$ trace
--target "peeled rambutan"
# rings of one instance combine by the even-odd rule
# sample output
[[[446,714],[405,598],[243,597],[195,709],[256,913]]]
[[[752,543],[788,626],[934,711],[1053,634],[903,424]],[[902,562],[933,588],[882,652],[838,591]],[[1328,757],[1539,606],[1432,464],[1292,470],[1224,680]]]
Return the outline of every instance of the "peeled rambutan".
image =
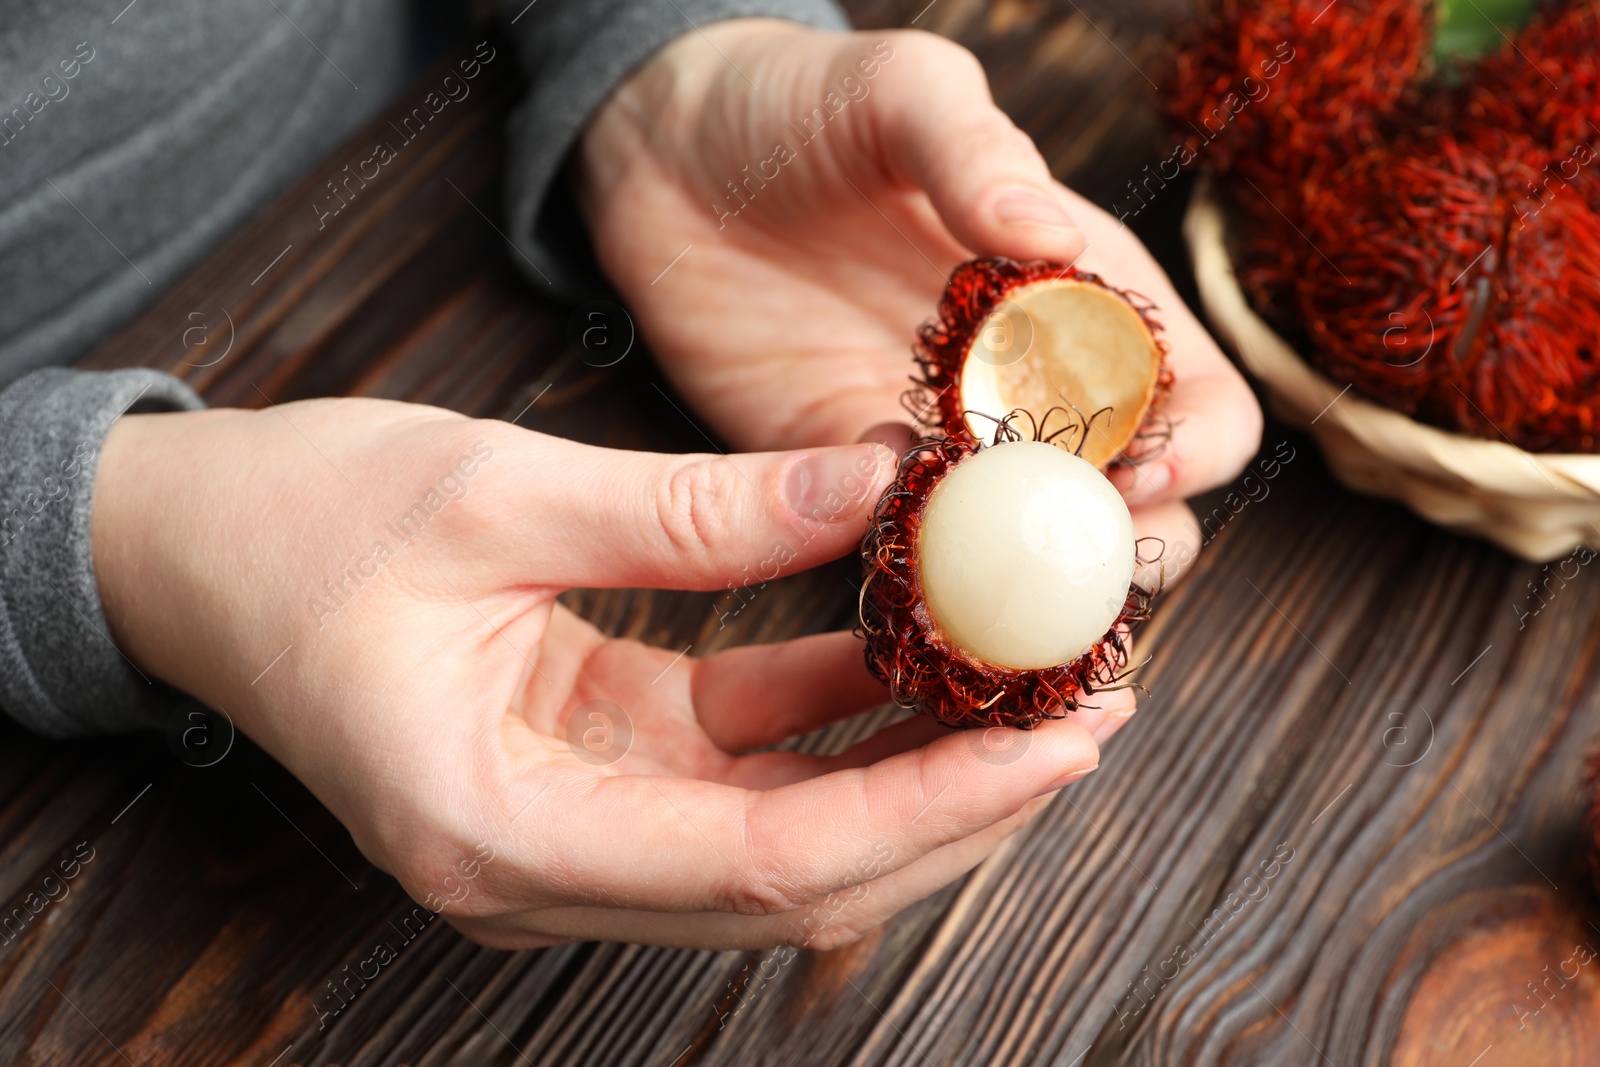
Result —
[[[882,498],[862,546],[864,578],[860,593],[860,623],[869,669],[889,686],[895,701],[952,726],[1030,726],[1071,713],[1096,692],[1125,685],[1131,628],[1146,617],[1151,594],[1132,582],[1141,559],[1128,509],[1101,469],[1152,449],[1152,410],[1172,381],[1150,305],[1089,275],[1051,264],[985,260],[965,264],[953,275],[935,321],[923,328],[915,353],[923,375],[907,404],[919,404],[932,435],[918,440],[902,459],[896,482]]]
[[[1019,409],[1039,419],[1056,407],[1077,413],[1084,436],[1073,448],[1097,468],[1137,462],[1150,454],[1167,432],[1159,407],[1172,382],[1164,362],[1166,347],[1151,304],[1138,294],[1114,289],[1092,274],[1046,261],[1023,262],[993,258],[964,263],[952,275],[934,320],[921,328],[914,355],[922,374],[905,402],[921,425],[970,444],[992,440],[1006,418]]]
[[[1472,145],[1447,132],[1431,131],[1390,148],[1371,150],[1325,178],[1306,184],[1304,233],[1293,287],[1300,319],[1314,346],[1313,361],[1328,374],[1396,410],[1450,429],[1508,441],[1534,451],[1592,451],[1600,421],[1600,219],[1575,187],[1532,199],[1539,172],[1528,162],[1536,153],[1527,138],[1476,131]]]
[[[905,455],[896,485],[883,497],[862,548],[865,571],[860,597],[860,621],[869,669],[889,686],[896,702],[953,726],[1021,726],[1066,716],[1096,692],[1119,686],[1128,667],[1129,630],[1147,616],[1150,594],[1131,582],[1140,559],[1127,510],[1113,488],[1092,466],[1052,443],[1017,438],[1008,425],[1000,440],[984,446],[949,438],[926,438]]]

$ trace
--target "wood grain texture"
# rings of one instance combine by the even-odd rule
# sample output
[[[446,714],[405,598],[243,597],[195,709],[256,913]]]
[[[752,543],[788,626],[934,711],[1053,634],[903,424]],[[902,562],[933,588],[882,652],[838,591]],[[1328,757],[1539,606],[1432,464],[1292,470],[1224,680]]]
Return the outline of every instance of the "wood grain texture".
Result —
[[[81,845],[92,850],[61,897],[0,942],[0,1062],[24,1064],[657,1065],[1230,1064],[1569,1065],[1600,1063],[1600,934],[1582,863],[1581,749],[1600,729],[1595,663],[1600,584],[1585,569],[1524,620],[1537,569],[1335,488],[1305,441],[1269,427],[1264,452],[1282,465],[1245,506],[1206,500],[1217,535],[1185,583],[1165,597],[1140,646],[1152,654],[1141,715],[1108,746],[1103,765],[975,872],[852,947],[778,963],[774,956],[585,944],[523,954],[481,950],[436,921],[408,939],[398,927],[412,907],[294,779],[242,738],[215,767],[186,766],[159,736],[57,745],[0,725],[0,896],[10,913]],[[641,354],[605,371],[585,367],[565,341],[567,317],[516,270],[498,235],[500,122],[515,93],[508,53],[470,104],[445,114],[324,230],[309,204],[372,134],[361,134],[85,361],[89,367],[152,365],[184,375],[216,403],[256,406],[326,393],[403,397],[615,446],[679,450],[704,447]],[[1170,4],[861,0],[850,7],[861,26],[918,24],[966,42],[986,61],[1000,102],[1042,145],[1057,174],[1105,204],[1166,147],[1151,105]],[[715,595],[581,591],[566,601],[607,631],[698,651],[849,625],[854,599],[849,562],[776,583],[737,616]],[[323,1029],[313,1003],[385,940],[402,947]],[[1173,267],[1182,188],[1133,223]],[[833,748],[875,727],[869,717],[804,742]]]

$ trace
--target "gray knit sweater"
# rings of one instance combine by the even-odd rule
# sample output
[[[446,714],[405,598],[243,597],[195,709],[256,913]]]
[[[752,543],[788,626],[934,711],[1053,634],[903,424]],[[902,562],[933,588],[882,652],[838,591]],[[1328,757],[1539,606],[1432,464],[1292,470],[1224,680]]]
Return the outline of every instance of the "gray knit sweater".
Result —
[[[41,733],[64,736],[156,726],[169,716],[179,695],[144,679],[111,643],[91,565],[89,513],[98,450],[111,423],[124,412],[197,408],[202,402],[179,380],[146,369],[93,374],[62,369],[132,317],[262,204],[321,159],[391,99],[416,72],[421,0],[0,0],[0,389],[0,709]],[[844,18],[825,0],[502,0],[501,21],[520,51],[530,89],[512,120],[507,215],[522,256],[569,293],[593,264],[564,197],[550,196],[564,158],[590,115],[614,85],[665,42],[714,20],[751,15],[777,16],[842,29]]]

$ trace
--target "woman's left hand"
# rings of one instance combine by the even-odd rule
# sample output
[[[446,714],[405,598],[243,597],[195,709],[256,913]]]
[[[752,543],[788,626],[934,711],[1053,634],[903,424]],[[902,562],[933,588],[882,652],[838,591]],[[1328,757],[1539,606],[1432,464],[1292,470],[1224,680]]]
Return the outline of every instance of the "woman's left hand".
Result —
[[[994,105],[983,70],[970,51],[921,31],[830,34],[775,20],[749,19],[717,23],[672,42],[616,90],[586,131],[578,158],[578,189],[602,265],[630,306],[667,376],[711,429],[738,449],[777,449],[854,441],[878,425],[907,419],[900,402],[913,369],[908,350],[917,326],[930,317],[953,266],[977,254],[1074,262],[1155,301],[1177,382],[1168,404],[1175,434],[1157,462],[1116,475],[1142,534],[1198,548],[1197,529],[1183,499],[1233,479],[1258,447],[1262,416],[1248,387],[1191,314],[1142,243],[1114,219],[1055,181],[1033,143]]]

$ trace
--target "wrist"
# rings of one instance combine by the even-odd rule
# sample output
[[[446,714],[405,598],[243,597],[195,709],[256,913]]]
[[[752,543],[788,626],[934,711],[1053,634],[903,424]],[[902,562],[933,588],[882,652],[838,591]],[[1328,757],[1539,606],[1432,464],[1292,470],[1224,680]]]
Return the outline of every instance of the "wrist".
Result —
[[[203,697],[205,686],[187,655],[196,645],[195,635],[188,633],[181,580],[171,571],[171,548],[188,540],[187,561],[198,565],[208,554],[202,530],[187,539],[170,527],[181,526],[192,504],[199,502],[192,459],[204,445],[198,434],[238,414],[223,409],[192,412],[126,415],[113,423],[102,444],[92,495],[90,537],[95,578],[112,641],[142,673]]]

